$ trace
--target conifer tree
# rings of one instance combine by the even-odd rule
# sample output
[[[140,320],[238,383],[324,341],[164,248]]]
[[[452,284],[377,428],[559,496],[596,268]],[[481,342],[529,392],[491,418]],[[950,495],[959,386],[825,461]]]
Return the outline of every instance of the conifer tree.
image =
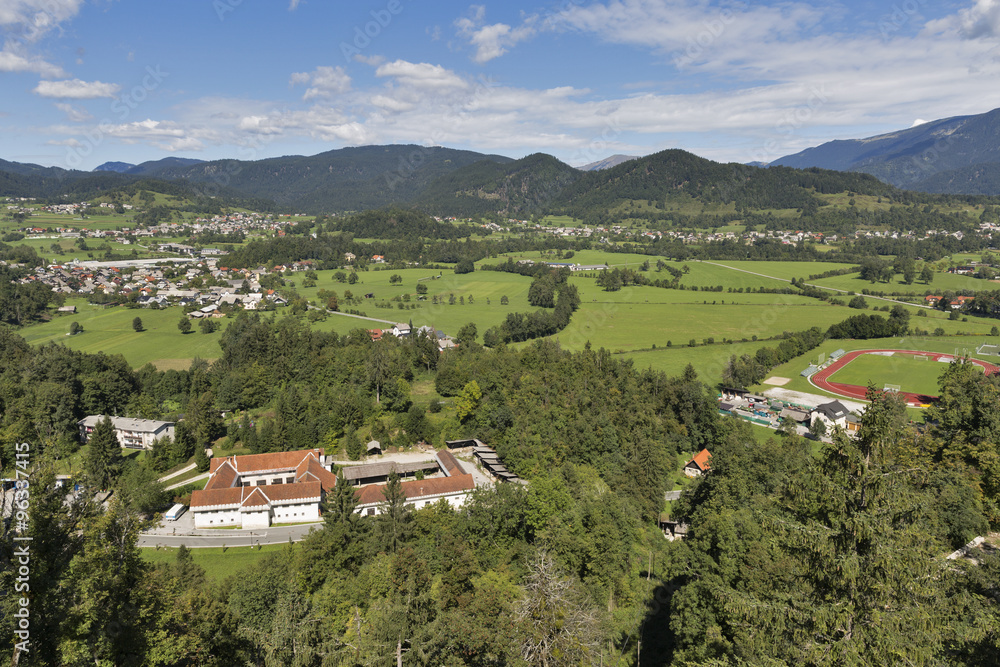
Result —
[[[94,489],[107,489],[111,487],[121,467],[122,461],[121,450],[111,418],[105,415],[98,423],[88,440],[89,448],[86,465],[86,471],[90,485]]]

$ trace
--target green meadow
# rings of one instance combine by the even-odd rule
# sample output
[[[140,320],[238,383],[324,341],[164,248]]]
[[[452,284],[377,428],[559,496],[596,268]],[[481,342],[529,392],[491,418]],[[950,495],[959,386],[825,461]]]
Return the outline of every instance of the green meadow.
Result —
[[[259,548],[228,546],[224,549],[220,547],[194,548],[189,550],[194,563],[204,568],[206,578],[210,581],[220,581],[232,575],[237,575],[249,566],[259,562],[265,555],[289,550],[293,553],[297,546],[282,545],[266,545]],[[178,549],[149,547],[140,550],[142,558],[153,565],[167,565],[175,563]],[[234,542],[241,541],[246,544],[246,538],[234,537]]]
[[[191,333],[182,334],[176,326],[183,315],[181,308],[154,309],[129,309],[121,306],[104,308],[87,304],[85,299],[67,299],[67,305],[75,305],[79,311],[75,314],[59,315],[52,320],[22,329],[18,333],[33,345],[51,343],[64,344],[72,349],[90,353],[122,354],[134,368],[152,362],[161,368],[176,368],[178,363],[186,369],[195,356],[210,360],[220,356],[219,337],[230,320],[223,318],[214,321],[221,326],[216,332],[203,335],[195,322]],[[73,336],[68,335],[70,324],[75,321],[83,327],[83,332]],[[133,331],[132,322],[135,317],[140,317],[145,331]]]
[[[923,295],[927,293],[938,294],[946,290],[958,291],[962,290],[979,291],[1000,289],[1000,284],[996,281],[987,281],[963,275],[952,274],[944,272],[935,272],[933,279],[930,284],[926,284],[919,280],[910,285],[906,285],[901,274],[896,274],[890,282],[871,283],[870,281],[861,279],[859,274],[855,274],[825,278],[810,282],[818,286],[853,291],[860,293],[865,289],[877,292],[893,292]]]
[[[850,268],[856,265],[845,263],[819,262],[789,262],[767,261],[718,261],[712,263],[744,271],[750,272],[788,281],[794,278],[806,278],[810,275],[816,275],[834,270]]]

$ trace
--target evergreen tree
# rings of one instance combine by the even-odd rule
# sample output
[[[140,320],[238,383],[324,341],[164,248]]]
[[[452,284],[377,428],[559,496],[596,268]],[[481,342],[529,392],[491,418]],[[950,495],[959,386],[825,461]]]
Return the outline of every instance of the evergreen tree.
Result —
[[[409,537],[412,519],[412,514],[406,504],[406,498],[401,487],[400,477],[393,471],[389,476],[388,482],[382,490],[386,501],[378,520],[383,548],[390,553],[395,553]]]
[[[95,427],[88,440],[89,447],[86,464],[86,472],[90,486],[94,489],[108,489],[112,487],[122,465],[121,447],[118,441],[112,421],[109,416],[104,416]]]

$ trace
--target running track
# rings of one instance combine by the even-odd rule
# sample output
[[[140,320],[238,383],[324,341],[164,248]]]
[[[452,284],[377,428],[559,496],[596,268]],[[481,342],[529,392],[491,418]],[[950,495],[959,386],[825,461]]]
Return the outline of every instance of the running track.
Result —
[[[848,353],[826,368],[815,373],[809,378],[810,382],[819,388],[828,392],[856,400],[865,400],[867,387],[834,382],[830,382],[829,378],[842,368],[862,354],[881,352],[891,352],[895,354],[922,355],[927,356],[936,364],[940,358],[954,359],[954,355],[903,350],[856,350]],[[929,396],[905,392],[901,392],[905,397],[908,404],[928,404],[936,400],[937,396]],[[983,368],[988,376],[1000,372],[1000,368],[992,364],[974,359],[970,359],[971,362]]]

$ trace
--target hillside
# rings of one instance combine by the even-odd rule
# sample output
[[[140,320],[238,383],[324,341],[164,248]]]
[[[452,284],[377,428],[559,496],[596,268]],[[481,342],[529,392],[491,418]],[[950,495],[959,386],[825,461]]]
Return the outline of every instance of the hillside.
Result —
[[[580,170],[585,172],[594,171],[598,171],[611,168],[630,160],[636,159],[636,156],[632,156],[617,154],[610,157],[579,167]]]
[[[159,178],[184,180],[206,187],[206,192],[222,184],[246,195],[271,199],[285,207],[293,207],[303,212],[314,213],[365,210],[396,203],[409,203],[436,179],[459,168],[484,160],[495,162],[509,162],[510,158],[439,147],[424,147],[412,145],[352,147],[330,151],[313,156],[291,156],[253,161],[225,160],[186,165],[159,165],[155,173]]]
[[[536,154],[506,164],[490,161],[480,161],[435,180],[414,202],[426,211],[441,215],[478,216],[493,213],[523,216],[543,209],[568,186],[575,182],[582,176],[581,172],[548,155]]]
[[[818,170],[800,170],[785,168],[763,169],[746,165],[717,163],[680,150],[668,150],[650,156],[633,160],[607,170],[586,173],[553,201],[551,209],[581,218],[600,213],[628,201],[645,201],[655,204],[694,199],[702,204],[734,204],[737,210],[813,208],[822,204],[815,194],[832,194],[850,191],[861,194],[877,195],[890,194],[892,188],[867,175]]]
[[[777,160],[771,165],[800,168],[815,167],[845,171],[857,171],[871,174],[900,188],[928,192],[958,194],[1000,194],[1000,108],[984,114],[949,118],[930,122],[909,129],[863,139],[833,141]]]

